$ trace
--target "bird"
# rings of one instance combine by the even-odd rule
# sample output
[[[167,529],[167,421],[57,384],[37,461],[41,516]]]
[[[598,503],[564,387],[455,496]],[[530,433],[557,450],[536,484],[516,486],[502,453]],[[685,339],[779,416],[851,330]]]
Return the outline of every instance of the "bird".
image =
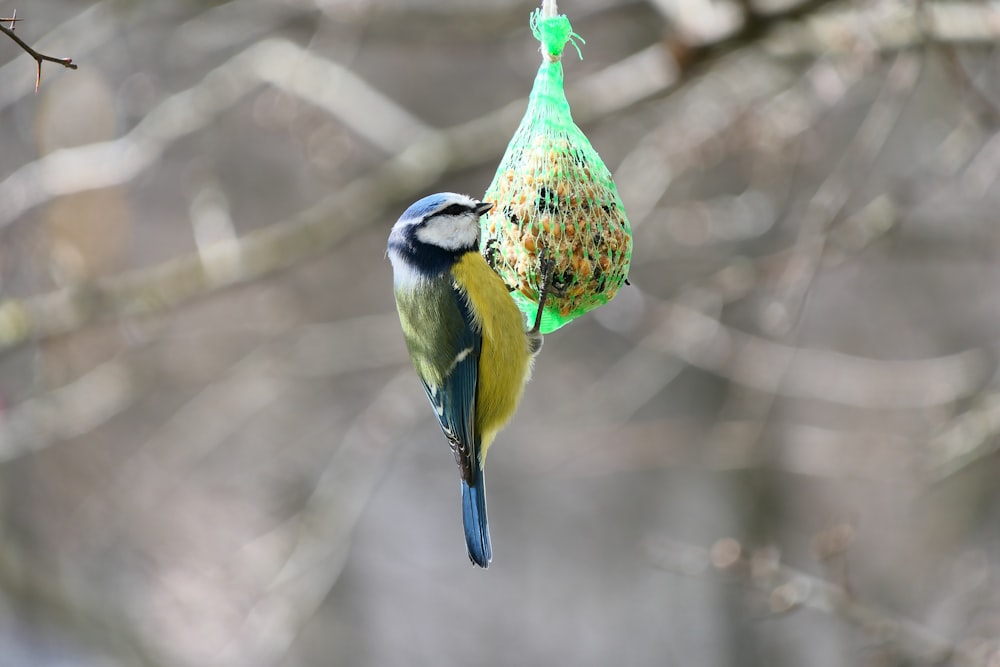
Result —
[[[540,261],[539,305],[533,326],[529,329],[506,284],[480,254],[480,217],[494,206],[462,194],[447,192],[426,196],[409,206],[390,229],[386,253],[392,264],[394,297],[409,355],[460,470],[464,529],[469,559],[483,569],[490,565],[492,550],[486,510],[484,466],[488,449],[498,433],[515,413],[542,342],[540,327],[542,310],[551,288],[549,278],[554,261]]]

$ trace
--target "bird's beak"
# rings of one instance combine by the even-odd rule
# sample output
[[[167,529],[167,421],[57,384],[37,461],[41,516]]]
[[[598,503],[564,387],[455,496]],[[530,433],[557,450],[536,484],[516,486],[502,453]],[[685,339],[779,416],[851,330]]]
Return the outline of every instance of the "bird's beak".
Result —
[[[490,211],[494,207],[494,203],[490,202],[479,202],[473,209],[477,216],[480,216]]]

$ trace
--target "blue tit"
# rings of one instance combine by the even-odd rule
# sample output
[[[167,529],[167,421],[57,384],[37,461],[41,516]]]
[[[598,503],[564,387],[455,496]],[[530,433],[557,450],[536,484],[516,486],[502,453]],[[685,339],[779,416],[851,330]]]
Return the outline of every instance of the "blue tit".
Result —
[[[493,206],[456,193],[440,193],[423,198],[410,206],[395,223],[389,236],[387,254],[393,266],[395,300],[409,354],[460,470],[464,529],[469,556],[474,564],[488,568],[492,554],[487,518],[483,469],[488,449],[497,434],[513,415],[530,374],[533,359],[541,347],[540,316],[527,332],[524,319],[504,283],[480,253],[480,217]],[[544,305],[550,271],[544,271],[540,299]]]

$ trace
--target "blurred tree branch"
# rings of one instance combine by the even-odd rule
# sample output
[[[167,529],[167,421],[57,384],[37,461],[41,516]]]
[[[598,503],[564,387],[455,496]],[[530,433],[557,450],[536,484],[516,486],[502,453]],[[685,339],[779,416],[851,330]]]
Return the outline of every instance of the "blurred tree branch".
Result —
[[[927,44],[936,48],[941,52],[964,89],[976,102],[979,108],[982,121],[994,124],[1000,121],[1000,103],[989,96],[977,83],[962,64],[955,40],[940,39],[941,35],[949,32],[947,28],[942,29],[939,25],[940,21],[947,20],[947,15],[943,16],[939,10],[924,0],[917,0],[915,18],[918,28],[923,35]],[[994,7],[993,15],[987,14],[979,17],[964,15],[962,25],[973,26],[980,20],[995,22],[1000,16],[1000,12]],[[969,7],[964,7],[966,15]]]
[[[75,330],[94,321],[162,312],[185,301],[295,265],[350,235],[380,212],[386,201],[408,195],[436,181],[442,173],[481,163],[502,150],[508,129],[523,111],[523,99],[478,119],[446,130],[416,132],[416,140],[406,147],[396,145],[397,156],[291,219],[248,234],[226,253],[195,253],[90,284],[25,299],[0,301],[0,349]],[[23,168],[0,183],[0,197],[9,196],[13,205],[0,212],[0,227],[11,223],[20,213],[57,195],[117,184],[128,180],[152,163],[172,141],[203,126],[211,116],[225,110],[265,76],[269,78],[282,64],[292,70],[342,78],[354,75],[329,62],[319,71],[316,57],[290,43],[272,39],[252,47],[209,74],[202,82],[164,102],[127,136],[109,143],[61,151]],[[581,87],[615,85],[621,92],[613,106],[578,113],[586,120],[612,113],[660,91],[672,79],[660,65],[655,51],[645,51],[586,79]],[[401,114],[384,97],[377,111],[364,112],[372,117]],[[307,90],[291,78],[294,93]],[[199,109],[202,114],[188,118],[191,107]],[[220,78],[231,82],[230,86],[218,86]],[[274,75],[272,83],[280,85],[283,80]],[[620,80],[641,72],[634,80]],[[93,165],[109,165],[104,171]]]
[[[204,404],[208,406],[202,414],[225,415],[226,422],[238,425],[247,412],[234,413],[220,407],[219,396],[246,396],[250,411],[257,410],[266,399],[252,393],[261,375],[287,380],[306,378],[336,378],[348,373],[377,368],[389,368],[406,363],[407,357],[395,334],[395,312],[320,324],[301,325],[254,347],[252,351],[231,364],[194,369],[201,372],[188,378],[189,383],[206,383],[210,387],[190,402],[189,412],[177,422],[181,425],[193,425],[197,432],[176,438],[186,446],[173,448],[179,458],[191,448],[205,454],[225,438],[204,427],[193,406]],[[165,356],[169,360],[171,349],[183,348],[189,356],[200,353],[200,349],[236,337],[233,331],[227,331],[172,337],[159,330],[156,336],[134,345],[62,386],[45,388],[36,395],[10,407],[0,420],[0,464],[97,429],[132,406],[169,373],[169,362],[159,361]]]
[[[83,646],[119,658],[126,664],[141,667],[163,667],[168,664],[155,652],[127,618],[125,612],[103,591],[95,590],[84,578],[68,581],[40,565],[36,557],[23,549],[24,545],[1,528],[0,534],[3,538],[0,548],[0,590],[5,602],[14,601],[24,610],[41,611],[49,622],[55,621],[59,630]]]
[[[928,481],[932,483],[939,483],[1000,450],[1000,392],[990,388],[977,395],[970,409],[951,420],[931,438],[925,452],[923,469]]]
[[[964,117],[928,160],[894,172],[892,182],[872,194],[859,185],[880,155],[925,65],[910,51],[930,39],[953,45],[990,42],[999,34],[995,5],[927,3],[933,20],[925,23],[905,4],[814,1],[769,14],[744,1],[745,15],[730,31],[700,42],[681,31],[571,85],[568,93],[578,122],[585,123],[620,114],[643,100],[678,91],[642,109],[647,130],[622,160],[616,176],[647,252],[637,263],[667,257],[676,226],[659,203],[680,177],[711,169],[711,159],[738,144],[761,162],[749,178],[763,198],[777,181],[791,192],[797,144],[828,112],[882,70],[874,54],[893,53],[880,93],[851,140],[828,149],[839,156],[810,200],[773,205],[773,220],[735,241],[721,234],[702,245],[720,261],[705,278],[686,280],[675,297],[640,286],[631,291],[644,320],[612,366],[594,375],[587,395],[556,393],[551,402],[601,406],[585,416],[604,428],[561,427],[521,464],[527,471],[550,468],[584,475],[693,463],[711,470],[779,469],[792,474],[861,477],[877,482],[919,468],[935,480],[996,451],[1000,410],[992,383],[994,349],[977,340],[903,360],[886,360],[827,349],[789,334],[820,270],[853,259],[897,229],[901,194],[919,175],[954,175],[983,153],[978,169],[992,182],[982,130]],[[307,103],[386,156],[384,162],[317,204],[271,226],[154,266],[39,295],[0,301],[0,352],[81,330],[91,324],[143,318],[153,333],[58,387],[42,379],[34,396],[0,410],[0,463],[98,429],[172,381],[166,347],[199,360],[211,356],[207,338],[236,334],[169,331],[162,316],[187,303],[292,267],[347,240],[392,204],[463,168],[486,164],[500,153],[525,106],[520,98],[473,121],[439,130],[349,69],[285,40],[267,39],[236,54],[191,87],[168,97],[127,134],[111,142],[65,150],[24,165],[0,182],[0,233],[11,232],[29,211],[67,195],[129,182],[153,166],[181,139],[203,131],[263,85]],[[322,473],[305,477],[313,493],[287,518],[211,570],[203,589],[222,591],[241,616],[215,663],[223,665],[277,664],[337,580],[350,552],[353,531],[398,442],[428,415],[408,369],[371,392],[370,406],[357,414]],[[81,530],[113,541],[126,522],[118,505],[151,478],[169,487],[223,446],[301,380],[406,364],[393,313],[385,313],[239,338],[254,349],[230,364],[199,366],[185,378],[197,391],[127,452],[107,484],[75,514]],[[756,580],[780,613],[814,605],[866,629],[881,628],[911,656],[925,660],[951,656],[957,664],[980,664],[929,630],[873,612],[836,585],[778,566],[768,580]],[[704,443],[757,444],[780,399],[814,400],[848,415],[909,410],[938,418],[971,397],[972,408],[953,417],[930,439],[893,425],[894,413],[878,425],[790,423],[775,426],[789,441],[785,460],[762,460],[757,449],[729,447],[728,457]],[[760,397],[745,414],[723,414],[709,430],[668,418],[629,420],[689,366],[730,381],[725,400]],[[291,451],[334,440],[345,419],[326,414],[314,422],[296,422]],[[726,306],[762,294],[761,333],[732,322]],[[218,38],[203,26],[202,42],[221,59],[247,41],[246,32],[232,31]],[[146,520],[191,489],[155,494],[145,488],[135,514]],[[236,2],[209,9],[220,21],[240,18]],[[695,123],[677,122],[684,104],[704,113]],[[192,618],[215,611],[184,599]],[[715,205],[711,193],[693,204],[703,210]],[[271,31],[256,22],[252,38]],[[725,217],[725,200],[709,216]]]
[[[164,101],[127,135],[112,142],[60,151],[25,166],[0,183],[0,198],[9,204],[0,213],[0,229],[14,222],[23,212],[59,196],[127,182],[147,167],[174,141],[197,130],[264,81],[326,108],[348,126],[397,155],[370,173],[290,220],[244,236],[235,248],[221,256],[194,254],[88,285],[23,299],[0,302],[0,350],[34,339],[71,332],[88,323],[119,317],[160,312],[187,300],[294,265],[328,248],[379,213],[380,202],[404,198],[437,179],[442,173],[480,164],[503,149],[509,130],[524,109],[521,99],[471,122],[440,131],[431,131],[337,64],[320,59],[288,41],[268,40],[252,46],[209,74],[199,84]],[[747,25],[738,33],[707,49],[676,58],[655,45],[571,86],[569,95],[579,122],[588,122],[624,109],[638,101],[671,89],[703,62],[761,35],[759,26]],[[769,24],[785,26],[789,17],[796,23],[826,3],[809,2],[768,18]],[[365,114],[350,102],[352,95],[328,96],[320,82],[333,80],[350,87],[366,101]],[[376,126],[405,128],[397,136],[372,130]],[[617,90],[617,95],[592,95],[591,90]],[[805,34],[790,43],[802,45]],[[822,39],[823,31],[808,34]],[[418,138],[404,147],[406,138]],[[290,78],[281,73],[298,72]],[[935,25],[949,22],[938,18]]]
[[[956,667],[985,667],[992,663],[990,655],[977,655],[927,627],[912,621],[898,618],[859,601],[845,585],[836,584],[807,574],[780,562],[776,554],[766,549],[747,554],[743,546],[734,539],[726,538],[719,541],[709,550],[665,539],[649,539],[646,545],[647,555],[654,565],[666,571],[694,576],[712,572],[728,577],[766,595],[768,611],[775,616],[789,614],[803,607],[841,619],[869,634],[873,639],[911,660],[922,664],[949,665]]]
[[[345,567],[351,549],[353,532],[378,482],[382,477],[396,449],[415,425],[426,420],[424,400],[414,391],[412,372],[407,368],[396,374],[380,389],[367,409],[357,416],[341,440],[335,453],[322,471],[301,513],[242,549],[236,559],[251,558],[260,544],[279,542],[286,557],[265,580],[266,585],[253,599],[241,625],[213,664],[222,667],[274,666],[283,662],[300,628],[318,609]]]
[[[133,146],[113,149],[146,155],[140,163],[151,161],[176,138],[199,127],[206,119],[180,125],[171,121],[177,110],[197,103],[206,115],[222,112],[260,80],[282,88],[326,108],[367,137],[366,120],[313,83],[331,77],[355,88],[377,116],[402,124],[409,132],[378,138],[385,150],[401,154],[295,218],[249,234],[224,253],[204,251],[94,283],[25,299],[0,302],[0,349],[73,331],[89,323],[160,313],[191,299],[289,267],[346,237],[367,222],[389,191],[404,197],[441,172],[480,163],[501,149],[506,139],[504,128],[515,122],[524,104],[520,99],[476,121],[433,132],[333,63],[323,61],[291,44],[274,40],[258,44],[222,65],[189,90],[168,99],[123,141]],[[843,401],[860,407],[888,399],[895,408],[946,403],[968,395],[980,387],[989,362],[982,351],[972,350],[937,359],[889,362],[850,356],[786,346],[734,330],[682,301],[662,306],[657,326],[636,349],[664,352],[758,390]],[[657,48],[651,47],[583,80],[570,93],[584,102],[577,116],[585,121],[610,114],[668,87],[678,79]],[[645,185],[627,196],[638,227],[680,166],[690,162],[703,143],[714,139],[743,116],[740,109],[758,97],[726,106],[732,113],[718,125],[679,135],[668,124],[638,149],[661,143],[676,166],[653,169],[641,159],[633,169],[627,156],[618,175],[625,185],[636,181],[628,170],[642,170]],[[859,146],[868,161],[884,140],[897,108],[884,102],[873,108],[865,127],[815,197],[827,211],[832,191],[840,203],[829,215],[838,216],[847,187],[841,182],[849,167],[853,172]],[[707,284],[724,291],[739,283],[738,293],[722,297],[725,302],[745,294],[768,264],[778,268],[779,282],[789,283],[792,262],[798,255],[793,249],[776,256],[760,258],[748,277],[742,257],[716,274]],[[117,363],[96,369],[86,381],[105,382],[105,370],[123,391],[105,392],[110,416],[135,399],[129,367]],[[870,224],[860,215],[846,218],[842,226],[853,252],[865,247],[889,229],[880,218]],[[28,418],[30,402],[2,431],[5,458],[25,450],[24,434],[46,418]],[[738,63],[728,72],[725,59],[718,61],[717,74],[727,80],[746,80],[755,69]],[[843,371],[840,388],[832,393],[822,380],[836,368]],[[219,79],[242,82],[220,98],[212,95]],[[734,90],[753,90],[766,97],[775,94],[763,80]],[[912,84],[913,75],[884,93],[890,99]],[[51,398],[82,396],[91,395],[90,389],[70,394],[69,387]],[[59,418],[51,426],[76,430],[82,427]],[[585,104],[598,98],[615,100],[614,106]],[[621,90],[616,96],[598,96],[589,90]],[[649,178],[660,172],[667,179],[650,188]],[[810,260],[813,272],[826,254],[822,250]],[[133,177],[131,171],[118,174],[105,183]],[[836,97],[810,109],[815,116]],[[277,76],[291,67],[298,77]],[[808,127],[811,121],[803,118],[793,127]],[[929,381],[943,374],[950,379],[942,383]],[[419,138],[406,148],[407,133]],[[80,160],[96,147],[84,147]],[[929,394],[927,387],[938,387],[942,392]],[[824,215],[824,228],[833,221]],[[60,414],[75,414],[59,407]]]

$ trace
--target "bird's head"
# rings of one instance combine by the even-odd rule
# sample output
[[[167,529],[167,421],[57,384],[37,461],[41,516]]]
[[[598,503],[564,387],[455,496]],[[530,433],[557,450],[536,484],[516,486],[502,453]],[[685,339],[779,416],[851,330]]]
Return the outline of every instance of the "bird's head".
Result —
[[[480,236],[479,217],[492,208],[493,204],[479,201],[465,195],[453,193],[438,193],[419,200],[406,209],[394,225],[389,236],[387,253],[392,262],[398,281],[411,273],[413,278],[436,276],[448,269],[463,253],[471,251],[478,252]]]

